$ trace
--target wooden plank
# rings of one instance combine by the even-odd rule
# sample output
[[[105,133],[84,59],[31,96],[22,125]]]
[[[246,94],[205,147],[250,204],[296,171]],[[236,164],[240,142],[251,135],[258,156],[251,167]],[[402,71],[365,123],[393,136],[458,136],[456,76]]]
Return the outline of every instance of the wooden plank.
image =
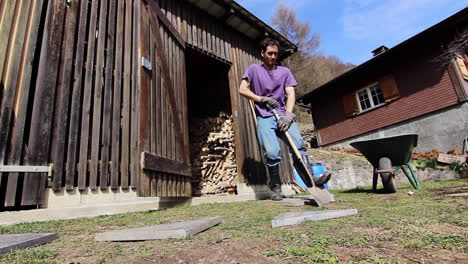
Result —
[[[163,102],[162,73],[161,67],[157,61],[156,48],[152,45],[152,49],[154,53],[154,63],[156,66],[156,72],[155,70],[156,75],[154,77],[156,81],[156,107],[154,108],[156,113],[156,122],[154,123],[152,128],[155,130],[156,137],[155,142],[156,140],[156,149],[155,153],[160,156],[163,156],[163,147],[165,144],[162,140],[163,116],[164,116],[163,109]]]
[[[218,55],[220,58],[225,59],[224,52],[224,43],[222,37],[222,31],[223,29],[221,25],[217,24],[216,23],[217,33],[217,39]]]
[[[235,139],[235,149],[236,157],[237,173],[238,181],[241,183],[245,183],[245,177],[243,172],[245,156],[245,152],[242,145],[242,132],[239,117],[238,105],[240,102],[238,95],[239,84],[238,81],[238,69],[237,48],[232,47],[231,52],[232,60],[233,64],[228,74],[229,82],[231,87],[230,91],[231,97],[235,99],[231,100],[232,105],[231,105],[233,116],[233,127]]]
[[[141,154],[142,162],[144,158],[144,153],[150,152],[151,122],[149,122],[151,108],[150,107],[150,95],[152,71],[140,66],[141,75],[140,73],[140,101],[139,103],[140,109],[139,141],[139,150]],[[141,17],[142,21],[140,29],[141,30],[140,37],[140,46],[141,56],[150,60],[150,27],[155,25],[150,25],[146,6],[141,9]],[[144,172],[140,174],[140,186],[138,186],[138,195],[144,197],[151,195],[151,188],[150,181],[151,173]],[[141,169],[144,169],[143,164]]]
[[[112,162],[111,169],[111,189],[117,189],[119,185],[119,177],[121,142],[120,138],[121,134],[121,111],[122,83],[123,51],[123,38],[125,18],[124,17],[124,0],[119,0],[117,5],[116,40],[116,53],[115,58],[116,58],[114,71],[113,104],[112,127],[112,149],[111,158]]]
[[[98,27],[96,33],[98,35],[95,71],[95,80],[93,98],[93,107],[94,105],[92,123],[91,146],[91,154],[90,175],[89,186],[91,190],[97,189],[98,183],[98,167],[100,159],[99,154],[101,143],[102,110],[103,100],[104,69],[104,64],[106,56],[105,50],[107,29],[107,16],[108,10],[107,1],[101,1]],[[100,187],[105,189],[107,184]]]
[[[38,28],[43,6],[43,1],[35,1],[30,7],[29,19],[27,23],[26,36],[24,43],[24,47],[22,56],[23,60],[21,64],[18,79],[19,93],[13,111],[16,118],[13,130],[13,137],[8,165],[16,165],[20,164],[23,153],[24,139],[27,112],[28,108],[29,93],[30,89],[33,64],[38,36]],[[15,199],[17,187],[13,188],[7,185],[7,190],[5,202],[5,206],[13,205]],[[10,173],[8,177],[8,184],[10,184],[14,181],[13,178],[18,178],[18,174],[14,173]],[[15,189],[15,193],[7,193]]]
[[[46,18],[46,24],[42,44],[36,88],[32,113],[30,134],[28,147],[27,160],[27,165],[46,165],[48,162],[49,150],[49,146],[53,112],[53,104],[49,103],[54,99],[58,70],[57,70],[60,54],[60,45],[57,45],[57,41],[61,38],[62,34],[66,8],[64,1],[54,1],[49,3]],[[42,174],[39,176],[32,173],[26,173],[24,179],[23,190],[22,194],[21,205],[35,205],[42,202],[42,196],[45,189],[46,175]]]
[[[65,186],[67,190],[72,190],[75,185],[75,178],[77,166],[78,152],[78,142],[80,123],[80,115],[82,96],[82,84],[84,55],[87,24],[88,3],[85,1],[80,2],[80,10],[78,18],[79,22],[76,47],[75,64],[73,83],[73,88],[71,102],[70,123],[67,156]]]
[[[0,134],[5,137],[0,140],[0,145],[7,144],[9,136],[9,131],[11,131],[11,144],[9,148],[10,152],[7,165],[18,165],[21,161],[21,155],[24,127],[24,123],[26,107],[24,101],[19,102],[23,92],[27,92],[29,87],[21,87],[21,79],[23,72],[24,60],[28,59],[24,57],[27,44],[28,32],[29,24],[22,21],[30,21],[31,17],[30,10],[30,3],[22,3],[18,8],[13,21],[10,47],[8,47],[5,71],[2,81],[6,88],[0,113],[0,127],[5,128],[0,130]],[[7,181],[7,185],[4,206],[14,206],[18,184],[18,173],[9,173]],[[3,164],[5,157],[5,146],[0,146],[0,164]],[[18,116],[20,108],[22,102],[21,108],[23,117]],[[14,56],[17,54],[22,54],[19,56]]]
[[[69,114],[70,96],[72,88],[72,71],[74,47],[76,42],[75,35],[77,24],[78,2],[72,2],[67,11],[65,23],[64,37],[63,38],[62,56],[60,64],[60,79],[58,87],[59,101],[56,113],[56,117],[57,119],[55,133],[56,143],[52,153],[54,163],[53,184],[52,188],[55,192],[61,190],[64,176],[65,150],[65,146],[67,143],[67,130],[69,118]]]
[[[6,148],[8,143],[10,128],[11,113],[13,106],[13,101],[16,90],[16,86],[11,85],[12,79],[11,73],[15,68],[19,67],[19,61],[12,55],[16,45],[16,43],[21,44],[21,40],[15,31],[18,26],[18,13],[20,12],[21,2],[15,8],[11,16],[11,20],[8,24],[11,28],[7,29],[12,31],[7,38],[1,38],[2,44],[1,48],[5,61],[1,64],[6,66],[4,69],[5,73],[0,76],[0,82],[1,84],[0,91],[2,98],[0,98],[0,164],[4,164],[6,156]],[[3,42],[3,39],[7,41]]]
[[[7,64],[5,62],[6,58],[7,50],[9,46],[11,36],[14,32],[14,31],[10,34],[11,29],[13,28],[12,25],[14,15],[21,4],[21,1],[10,0],[6,0],[1,3],[0,8],[0,78],[2,77],[4,68]],[[2,102],[0,101],[0,107]]]
[[[218,58],[218,60],[221,56],[220,55],[219,41],[218,30],[218,26],[217,24],[213,24],[212,26],[214,34],[213,35],[214,38],[213,43],[214,48],[213,46],[214,53]]]
[[[151,133],[150,142],[151,147],[149,152],[159,154],[157,151],[158,145],[157,138],[158,134],[158,130],[160,122],[158,122],[158,114],[160,114],[158,110],[159,104],[158,99],[159,101],[158,88],[158,81],[160,80],[159,69],[155,52],[155,49],[148,44],[149,48],[151,64],[152,64],[151,79],[151,91],[150,96],[151,100],[150,123],[150,128]],[[148,32],[148,36],[150,36],[149,43],[153,42],[150,32]],[[150,194],[153,195],[153,192]]]
[[[174,58],[175,64],[174,62],[175,71],[176,79],[175,77],[176,85],[176,89],[177,93],[176,96],[177,100],[177,104],[180,106],[180,110],[178,112],[178,118],[174,121],[179,123],[182,130],[182,133],[183,137],[175,140],[179,141],[183,141],[181,145],[185,146],[185,140],[184,142],[186,129],[185,130],[183,119],[183,107],[181,97],[183,88],[181,82],[181,76],[182,74],[180,66],[181,65],[181,61],[180,56],[181,58],[179,47],[175,46],[174,45],[175,53],[175,60]],[[182,152],[176,152],[176,160],[180,161],[181,162],[183,161],[184,151],[186,149],[183,149]]]
[[[132,14],[131,12],[132,0],[126,0],[125,2],[126,6],[125,11],[125,18],[124,49],[123,60],[124,58],[123,71],[124,69],[123,80],[123,86],[122,109],[122,143],[121,147],[122,149],[121,172],[121,187],[125,189],[129,188],[129,168],[130,156],[129,158],[130,150],[130,103],[131,95],[130,91],[131,87],[131,60],[132,28]]]
[[[226,60],[232,63],[235,63],[233,62],[232,53],[231,38],[232,30],[225,28],[226,29],[222,31],[225,32],[225,36],[226,54]]]
[[[186,6],[185,11],[186,9],[185,15],[186,13],[187,27],[187,43],[191,45],[193,45],[193,14],[192,10],[187,7],[189,6]]]
[[[220,46],[219,29],[218,24],[213,24],[214,40],[214,51],[215,55],[219,58],[221,58]]]
[[[466,161],[467,155],[461,155],[459,156],[450,154],[440,153],[439,152],[437,159],[438,162],[448,164],[456,162],[459,162],[460,164]]]
[[[134,28],[133,33],[133,38],[132,61],[133,59],[132,68],[132,104],[131,111],[132,109],[131,142],[131,184],[132,188],[137,188],[139,185],[139,175],[140,171],[139,166],[139,158],[138,160],[139,153],[138,138],[139,140],[138,128],[140,124],[139,119],[139,101],[140,93],[139,95],[141,61],[140,50],[140,37],[141,5],[140,7],[141,1],[133,1],[133,24]]]
[[[160,123],[161,129],[161,139],[160,143],[162,146],[162,151],[161,156],[168,157],[168,141],[167,143],[169,113],[168,109],[167,98],[167,94],[166,96],[167,91],[165,88],[166,84],[168,81],[163,74],[163,68],[158,60],[158,63],[161,67],[161,94],[162,122]],[[160,27],[160,33],[163,38],[164,47],[165,47],[168,39],[165,35],[166,32],[163,27]],[[167,54],[164,52],[168,49],[158,50],[156,46],[153,45],[156,50],[157,57],[159,52],[161,52],[161,56],[167,57]]]
[[[181,82],[181,86],[182,92],[181,99],[181,103],[183,115],[182,123],[183,121],[184,143],[184,149],[183,153],[185,154],[183,160],[186,164],[190,164],[189,135],[188,112],[187,88],[186,79],[186,66],[185,62],[186,62],[185,52],[182,50],[180,50],[181,58],[180,56],[180,60]]]
[[[168,65],[166,59],[163,55],[163,48],[161,36],[155,32],[158,32],[152,28],[153,34],[155,36],[153,45],[154,44],[157,50],[159,64],[161,65],[163,75],[165,80],[170,80],[164,82],[164,87],[169,100],[169,106],[171,115],[174,120],[177,119],[178,113],[178,109],[176,109],[176,101],[172,92],[174,89],[171,84],[171,78]],[[159,23],[157,19],[152,11],[154,9],[158,9],[158,7],[154,5],[155,3],[149,1],[149,5],[151,8],[149,13],[153,23],[157,24],[159,29]],[[181,128],[178,122],[174,122],[175,128],[175,132],[177,136],[176,139],[183,139]],[[177,148],[180,153],[182,152],[182,145],[180,141],[176,142]]]
[[[150,188],[150,196],[154,197],[157,196],[157,179],[155,175],[157,174],[154,172],[150,172],[149,174],[151,175]]]
[[[201,41],[198,34],[199,32],[199,27],[200,23],[199,22],[200,18],[196,12],[193,12],[192,17],[192,24],[193,42],[193,46],[200,48],[201,46]]]
[[[169,175],[168,178],[168,195],[169,197],[173,197],[174,195],[174,175]]]
[[[225,61],[229,61],[229,53],[227,43],[227,36],[228,32],[226,27],[223,24],[221,27],[220,25],[221,38],[221,42],[222,56]]]
[[[157,182],[156,185],[156,196],[162,196],[162,186],[163,184],[162,177],[161,173],[155,172]]]
[[[206,16],[198,16],[198,21],[202,22],[199,24],[201,32],[201,39],[198,48],[202,49],[203,51],[207,52],[209,51],[208,40],[210,32],[209,32],[208,28],[208,24]]]
[[[111,137],[112,104],[113,90],[112,91],[113,84],[113,76],[115,53],[116,25],[117,1],[110,1],[109,9],[108,26],[109,24],[107,35],[108,36],[106,52],[105,75],[104,102],[103,123],[101,155],[102,167],[100,174],[100,189],[106,189],[110,185],[109,172],[109,165]]]
[[[187,10],[186,3],[180,3],[179,6],[180,10],[179,12],[181,21],[180,28],[180,33],[184,41],[187,42],[188,38],[187,33]]]
[[[185,48],[185,43],[182,37],[172,23],[168,18],[161,10],[158,4],[152,1],[149,1],[149,5],[152,7],[151,12],[155,12],[156,15],[163,24],[171,33],[175,38],[177,42],[181,47]]]
[[[172,174],[186,176],[191,176],[190,167],[186,164],[163,157],[159,156],[146,152],[142,152],[141,159],[141,165],[143,170],[147,170]]]
[[[177,101],[177,92],[176,79],[177,77],[175,73],[175,67],[174,44],[173,40],[170,36],[168,39],[168,47],[169,55],[168,59],[169,75],[171,77],[170,81],[172,82],[172,89],[170,93],[174,96],[174,105],[169,106],[172,108],[175,108],[175,106],[178,106]],[[178,146],[178,142],[176,142],[175,133],[174,129],[178,119],[177,117],[179,113],[181,113],[177,110],[177,116],[172,115],[170,121],[171,126],[170,127],[171,153],[170,158],[177,161],[177,156],[176,143]],[[180,140],[183,137],[179,137]]]
[[[97,16],[98,6],[98,1],[93,1],[90,11],[89,30],[88,38],[87,55],[85,66],[85,73],[83,97],[82,107],[81,123],[80,146],[78,170],[78,188],[83,191],[87,186],[87,170],[89,141],[91,106],[91,102],[93,94],[93,83],[94,63],[95,55],[96,33]]]

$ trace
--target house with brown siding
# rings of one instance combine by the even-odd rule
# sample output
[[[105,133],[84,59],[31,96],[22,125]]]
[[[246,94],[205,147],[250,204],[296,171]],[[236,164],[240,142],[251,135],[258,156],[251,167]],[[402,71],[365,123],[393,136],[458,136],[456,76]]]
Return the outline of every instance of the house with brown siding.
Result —
[[[350,142],[408,133],[417,133],[419,137],[418,150],[425,151],[434,149],[445,151],[455,148],[461,151],[464,139],[468,136],[468,80],[463,77],[463,68],[455,61],[444,63],[440,58],[449,43],[468,28],[468,7],[454,15],[390,49],[383,46],[375,50],[373,58],[330,81],[298,99],[302,103],[311,105],[313,121],[318,134],[318,145],[348,147]],[[466,54],[460,54],[459,63],[462,56],[466,59]]]

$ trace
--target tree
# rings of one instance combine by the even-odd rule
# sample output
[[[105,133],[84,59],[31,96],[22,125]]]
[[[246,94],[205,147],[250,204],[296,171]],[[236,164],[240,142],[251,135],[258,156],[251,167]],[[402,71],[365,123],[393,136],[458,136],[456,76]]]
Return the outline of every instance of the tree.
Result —
[[[355,66],[348,63],[343,63],[338,57],[334,56],[327,57],[320,54],[317,51],[320,46],[320,35],[311,31],[312,27],[310,23],[301,21],[297,18],[296,11],[280,2],[276,8],[276,10],[271,20],[273,27],[281,34],[293,42],[298,46],[298,51],[283,62],[283,65],[289,67],[295,76],[299,84],[296,88],[296,96],[299,97],[309,92],[350,69]],[[296,107],[296,114],[300,121],[305,121],[310,120],[310,115],[302,108]]]
[[[468,54],[468,29],[465,29],[464,31],[455,36],[455,38],[448,44],[446,49],[444,51],[438,58],[438,59],[443,65],[447,65],[448,64],[458,55],[463,55],[461,56]]]

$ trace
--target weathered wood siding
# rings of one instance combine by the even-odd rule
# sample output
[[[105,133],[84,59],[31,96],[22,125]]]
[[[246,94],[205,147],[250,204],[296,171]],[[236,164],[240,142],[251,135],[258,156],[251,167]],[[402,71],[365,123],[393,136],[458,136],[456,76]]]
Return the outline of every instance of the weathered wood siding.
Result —
[[[259,42],[247,38],[217,19],[212,17],[195,7],[183,1],[159,0],[157,2],[168,18],[173,24],[189,47],[208,55],[231,64],[231,68],[229,72],[229,77],[231,101],[234,124],[237,163],[239,176],[239,181],[254,184],[265,184],[267,179],[262,150],[260,149],[256,134],[256,127],[249,105],[248,100],[239,95],[238,91],[242,75],[251,63],[261,63],[259,46]],[[283,161],[281,167],[282,182],[289,183],[292,178],[292,168],[287,148],[285,144],[281,141]]]
[[[48,183],[45,174],[12,174],[1,177],[0,206],[29,205],[40,204],[43,192],[47,184],[55,190],[80,188],[108,189],[137,187],[140,157],[138,147],[138,103],[137,99],[139,62],[137,54],[139,45],[137,16],[139,11],[140,1],[127,0],[117,1],[71,1],[68,6],[66,1],[1,1],[1,40],[6,43],[1,45],[2,99],[1,154],[2,164],[41,165],[54,164],[53,180]]]
[[[190,184],[187,99],[185,67],[185,48],[194,49],[231,65],[229,76],[237,159],[240,182],[267,183],[262,154],[258,144],[253,117],[246,99],[239,96],[238,91],[241,76],[250,63],[260,63],[257,43],[184,1],[155,0],[76,0],[24,1],[2,0],[0,7],[0,165],[41,165],[54,164],[53,178],[48,179],[44,173],[3,173],[0,177],[0,207],[39,205],[42,201],[45,188],[49,187],[56,191],[78,189],[120,189],[137,188],[140,196],[187,196],[191,195]],[[282,168],[284,182],[289,182],[292,174],[290,164],[284,161]],[[150,62],[151,70],[142,66],[142,56]],[[289,154],[283,150],[284,160],[289,161]]]

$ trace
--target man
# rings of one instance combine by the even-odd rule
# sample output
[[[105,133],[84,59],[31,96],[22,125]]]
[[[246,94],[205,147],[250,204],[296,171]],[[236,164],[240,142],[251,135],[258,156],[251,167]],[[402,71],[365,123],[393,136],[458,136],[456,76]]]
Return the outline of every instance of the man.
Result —
[[[295,93],[294,88],[297,83],[289,68],[277,65],[279,46],[278,40],[267,39],[262,42],[261,53],[263,60],[262,64],[251,64],[244,74],[241,81],[239,93],[249,99],[255,101],[255,108],[257,115],[257,130],[259,141],[265,152],[266,164],[268,168],[270,179],[269,187],[273,192],[272,200],[278,201],[283,199],[281,192],[281,184],[279,174],[279,164],[281,160],[278,137],[287,142],[284,132],[289,131],[294,143],[302,155],[302,159],[311,173],[309,160],[304,143],[298,127],[295,121],[295,114],[292,112],[295,104]],[[305,184],[312,186],[309,178],[305,176],[301,166],[297,165],[301,162],[294,157],[294,163]],[[330,178],[330,172],[325,172],[322,177],[314,179],[314,183],[318,186],[325,184]],[[281,118],[277,122],[271,110],[269,111],[267,105],[276,109]]]

